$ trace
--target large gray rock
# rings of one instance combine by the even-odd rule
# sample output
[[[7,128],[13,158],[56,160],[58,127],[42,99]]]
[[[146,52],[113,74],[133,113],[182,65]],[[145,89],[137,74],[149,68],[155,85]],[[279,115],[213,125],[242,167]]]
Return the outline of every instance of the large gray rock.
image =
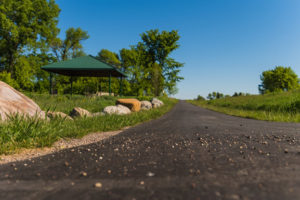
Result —
[[[71,117],[66,114],[62,112],[58,112],[48,111],[47,113],[47,117],[49,117],[51,119],[57,118],[61,118],[71,120],[73,120]]]
[[[70,116],[75,117],[91,117],[92,115],[90,112],[84,109],[79,107],[76,107],[70,112]]]
[[[103,112],[106,114],[110,114],[108,115],[114,114],[121,115],[130,114],[131,112],[129,108],[120,104],[116,106],[109,106],[105,107]]]
[[[148,110],[152,109],[152,103],[148,101],[141,101],[141,110]]]
[[[37,116],[40,118],[45,118],[45,114],[35,102],[23,94],[13,88],[7,84],[1,81],[0,82],[0,116],[2,120],[6,120],[10,115],[15,115],[17,114],[28,117],[33,117]]]
[[[152,107],[155,108],[157,108],[164,105],[164,103],[160,100],[156,98],[153,98],[151,102],[152,103]]]

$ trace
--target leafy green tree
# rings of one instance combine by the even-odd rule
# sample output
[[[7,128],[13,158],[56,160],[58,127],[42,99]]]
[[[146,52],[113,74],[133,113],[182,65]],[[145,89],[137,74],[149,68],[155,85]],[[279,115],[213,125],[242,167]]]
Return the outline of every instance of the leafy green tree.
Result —
[[[51,44],[51,47],[53,52],[57,59],[58,60],[66,60],[77,57],[85,55],[83,51],[83,47],[81,43],[83,41],[89,38],[87,31],[84,31],[80,28],[76,28],[76,29],[72,27],[67,30],[65,34],[65,38],[66,39],[62,40],[59,38],[55,38]]]
[[[180,37],[177,31],[173,30],[169,32],[165,31],[159,32],[159,29],[151,30],[141,34],[142,42],[138,43],[137,47],[138,46],[145,51],[146,58],[145,61],[145,68],[153,68],[150,71],[150,79],[156,80],[152,82],[153,86],[153,92],[155,96],[159,96],[165,88],[169,94],[175,93],[173,92],[177,90],[173,89],[178,81],[182,80],[184,78],[179,76],[180,68],[183,67],[183,64],[176,61],[174,59],[169,57],[171,53],[179,47],[178,41]]]
[[[275,92],[286,91],[298,88],[299,86],[299,80],[297,74],[289,67],[278,66],[271,70],[264,71],[260,77],[262,82],[260,89],[260,93]]]
[[[43,51],[47,51],[48,45],[57,35],[59,31],[57,27],[58,17],[60,11],[58,6],[54,0],[0,0],[0,62],[7,72],[11,74],[12,78],[15,79],[17,67],[26,66],[27,62],[23,57],[19,59],[19,57],[29,52]]]
[[[200,95],[198,95],[196,99],[196,100],[201,101],[205,101],[205,98]]]
[[[160,32],[157,30],[151,30],[141,34],[142,41],[136,45],[129,48],[131,49],[122,49],[120,52],[120,57],[122,69],[129,75],[128,80],[131,86],[130,90],[135,95],[141,96],[142,95],[153,95],[158,96],[166,92],[169,94],[175,94],[178,90],[176,86],[177,82],[184,78],[179,76],[180,68],[184,66],[170,57],[170,54],[179,47],[178,42],[180,37],[177,31],[164,31]]]
[[[211,100],[216,99],[224,98],[224,94],[222,93],[217,92],[213,92],[208,94],[207,99]]]
[[[97,56],[100,60],[116,67],[120,69],[121,67],[121,62],[119,58],[119,55],[116,53],[110,51],[106,49],[102,49],[98,54],[98,56]]]

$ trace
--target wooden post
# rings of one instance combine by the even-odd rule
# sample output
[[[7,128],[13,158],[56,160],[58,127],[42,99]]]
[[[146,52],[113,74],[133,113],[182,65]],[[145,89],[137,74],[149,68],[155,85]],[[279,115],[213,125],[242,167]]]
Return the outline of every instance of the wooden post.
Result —
[[[120,96],[124,95],[123,94],[123,77],[121,76],[120,89]]]

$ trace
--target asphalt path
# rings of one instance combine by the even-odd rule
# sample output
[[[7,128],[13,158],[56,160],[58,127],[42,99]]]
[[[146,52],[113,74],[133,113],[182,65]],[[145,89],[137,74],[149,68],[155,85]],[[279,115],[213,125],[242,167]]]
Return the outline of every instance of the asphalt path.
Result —
[[[0,199],[135,199],[230,199],[235,200],[300,199],[300,124],[267,122],[234,117],[211,111],[181,101],[168,113],[159,119],[148,122],[126,130],[118,135],[97,143],[65,150],[52,154],[32,159],[0,166]]]

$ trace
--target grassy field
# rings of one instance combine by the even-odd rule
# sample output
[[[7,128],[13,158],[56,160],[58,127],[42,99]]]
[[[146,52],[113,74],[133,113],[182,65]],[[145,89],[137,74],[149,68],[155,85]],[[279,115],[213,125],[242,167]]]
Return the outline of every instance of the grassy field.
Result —
[[[226,98],[207,101],[202,101],[190,100],[189,102],[196,105],[213,110],[231,115],[244,117],[262,120],[274,121],[293,122],[300,122],[300,91],[278,93],[261,95],[255,95],[235,97],[230,97]]]
[[[20,148],[30,148],[50,146],[56,141],[62,138],[79,138],[91,132],[97,132],[117,130],[127,126],[132,126],[142,122],[160,117],[167,112],[177,103],[177,99],[165,98],[161,98],[165,104],[165,105],[159,108],[146,111],[142,111],[128,115],[119,116],[117,115],[109,115],[87,118],[78,118],[73,121],[60,119],[56,119],[49,121],[33,119],[26,120],[21,117],[14,117],[8,122],[1,124],[0,129],[0,154],[9,154],[17,152]],[[49,109],[68,113],[73,107],[78,106],[87,109],[92,112],[102,111],[103,108],[108,105],[114,105],[116,98],[114,97],[102,97],[92,98],[81,96],[55,96],[51,97],[48,95],[27,94],[39,104],[43,110]]]

